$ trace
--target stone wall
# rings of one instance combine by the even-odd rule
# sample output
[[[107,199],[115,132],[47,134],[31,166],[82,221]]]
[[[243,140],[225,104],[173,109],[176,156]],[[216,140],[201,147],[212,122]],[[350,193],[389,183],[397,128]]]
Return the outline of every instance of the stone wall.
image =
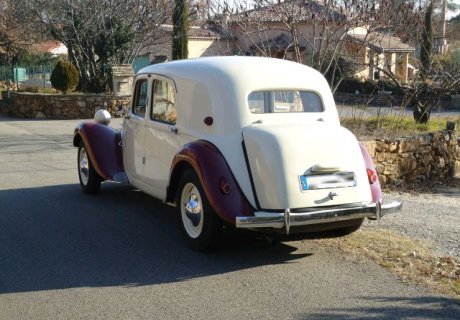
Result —
[[[6,92],[3,92],[2,105],[0,112],[13,117],[28,118],[34,118],[38,119],[42,118],[65,119],[79,119],[92,118],[97,110],[103,107],[105,102],[107,105],[107,109],[113,116],[117,116],[115,112],[118,106],[125,106],[130,103],[131,95],[119,96],[99,94],[68,94],[70,95],[54,94],[22,93],[10,92],[10,97],[8,98]]]
[[[389,140],[385,139],[379,139],[363,142],[373,159],[382,185],[391,184],[399,184],[403,182],[409,182],[433,180],[443,180],[454,176],[460,174],[460,137],[457,136],[456,131],[439,131],[416,136]]]
[[[382,185],[397,184],[404,182],[435,180],[441,180],[460,174],[460,138],[455,131],[440,131],[411,137],[392,139],[380,139],[369,141],[363,141],[375,163]],[[67,95],[57,95],[29,93],[10,93],[9,99],[4,91],[3,98],[0,102],[0,114],[6,114],[10,116],[26,118],[50,118],[65,119],[92,118],[97,110],[107,103],[107,108],[111,114],[115,116],[116,107],[121,105],[126,106],[130,104],[130,96],[116,96],[75,94]]]
[[[407,103],[407,101],[404,101],[404,97],[395,95],[387,94],[376,94],[372,95],[368,94],[362,94],[340,93],[336,92],[334,95],[335,100],[337,104],[346,105],[365,105],[381,107],[385,107],[400,106]],[[439,100],[436,107],[442,110],[460,110],[460,96],[456,95],[449,97],[444,97]]]

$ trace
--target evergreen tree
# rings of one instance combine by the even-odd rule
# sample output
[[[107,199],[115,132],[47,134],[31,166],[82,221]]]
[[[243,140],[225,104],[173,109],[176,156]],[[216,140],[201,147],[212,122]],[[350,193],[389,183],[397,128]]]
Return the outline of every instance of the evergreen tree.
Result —
[[[425,26],[424,31],[422,35],[421,48],[420,59],[421,63],[420,74],[423,80],[426,80],[431,68],[433,37],[433,28],[432,24],[433,10],[433,1],[430,1],[425,14]]]
[[[187,59],[188,55],[188,38],[189,16],[189,12],[187,2],[187,0],[175,0],[175,5],[172,18],[173,25],[172,44],[172,59],[175,60],[183,59]]]
[[[63,92],[65,94],[70,90],[75,88],[79,81],[79,73],[76,67],[72,63],[62,60],[60,60],[57,64],[53,70],[51,74],[50,80],[52,87]]]

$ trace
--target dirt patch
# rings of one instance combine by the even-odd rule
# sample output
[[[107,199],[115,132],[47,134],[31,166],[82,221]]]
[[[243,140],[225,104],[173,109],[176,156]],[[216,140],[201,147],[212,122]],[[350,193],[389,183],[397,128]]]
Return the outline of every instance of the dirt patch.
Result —
[[[327,239],[315,240],[318,244],[331,249],[346,253],[345,259],[362,261],[362,259],[370,258],[381,266],[396,274],[405,282],[425,285],[438,292],[460,298],[460,260],[450,256],[439,256],[433,253],[433,247],[428,243],[421,240],[416,240],[389,230],[368,230],[364,229],[346,237],[334,239]]]

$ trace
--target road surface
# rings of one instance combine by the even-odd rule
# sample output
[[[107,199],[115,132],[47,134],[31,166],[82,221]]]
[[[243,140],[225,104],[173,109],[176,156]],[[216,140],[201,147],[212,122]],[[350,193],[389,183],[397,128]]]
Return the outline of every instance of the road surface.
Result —
[[[308,240],[283,243],[273,246],[264,238],[245,233],[229,233],[225,235],[225,245],[218,251],[208,254],[193,252],[186,248],[180,234],[179,223],[173,209],[126,185],[104,183],[98,196],[83,195],[79,187],[76,166],[76,151],[71,144],[73,128],[78,121],[29,121],[0,118],[0,319],[278,319],[403,319],[460,319],[459,302],[430,292],[427,288],[402,283],[393,275],[371,262],[367,263],[348,261],[338,253],[333,253]]]

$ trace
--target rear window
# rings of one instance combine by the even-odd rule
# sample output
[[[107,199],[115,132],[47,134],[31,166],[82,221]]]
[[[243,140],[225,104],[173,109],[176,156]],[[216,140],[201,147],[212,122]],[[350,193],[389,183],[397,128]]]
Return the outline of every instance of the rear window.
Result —
[[[308,91],[286,90],[278,90],[274,91],[255,91],[249,94],[248,99],[248,103],[250,111],[257,114],[266,113],[281,113],[304,112],[320,112],[324,111],[321,99],[318,94]]]

